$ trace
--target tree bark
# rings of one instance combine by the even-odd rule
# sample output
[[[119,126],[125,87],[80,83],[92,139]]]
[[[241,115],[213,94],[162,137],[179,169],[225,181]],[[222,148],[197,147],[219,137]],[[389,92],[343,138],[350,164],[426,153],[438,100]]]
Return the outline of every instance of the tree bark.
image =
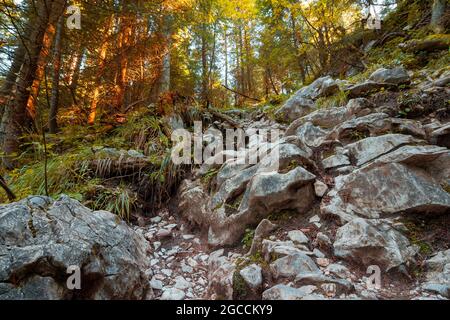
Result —
[[[98,99],[100,92],[101,78],[104,72],[105,67],[106,63],[106,58],[108,46],[108,40],[113,20],[112,15],[108,20],[104,31],[105,37],[103,40],[99,53],[99,57],[97,73],[95,81],[93,94],[90,106],[90,111],[88,119],[88,125],[94,125],[97,115],[97,111]]]
[[[125,96],[127,84],[128,62],[128,50],[130,45],[130,41],[132,33],[132,18],[129,5],[131,5],[130,0],[123,0],[123,4],[122,15],[120,25],[119,49],[120,53],[120,68],[119,72],[117,85],[116,100],[115,104],[117,111],[122,111],[125,106]]]
[[[432,12],[431,25],[435,32],[438,33],[442,33],[443,31],[443,27],[441,24],[441,20],[443,16],[445,13],[447,4],[447,0],[434,0],[432,8]]]
[[[50,103],[49,124],[49,132],[52,134],[56,134],[58,129],[57,118],[58,109],[59,101],[59,86],[60,82],[61,62],[62,55],[61,51],[62,45],[63,19],[62,15],[58,22],[55,41],[54,50],[53,64],[52,85],[52,90]]]
[[[69,78],[69,90],[70,90],[73,102],[76,106],[77,102],[77,93],[78,83],[80,75],[81,67],[84,57],[86,49],[82,47],[79,52],[76,56],[76,58],[74,62],[73,69],[71,70],[71,74]]]

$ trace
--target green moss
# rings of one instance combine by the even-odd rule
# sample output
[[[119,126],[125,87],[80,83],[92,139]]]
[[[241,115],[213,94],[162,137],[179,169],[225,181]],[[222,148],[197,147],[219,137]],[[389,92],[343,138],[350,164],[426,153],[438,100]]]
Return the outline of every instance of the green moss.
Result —
[[[272,213],[267,217],[267,219],[273,222],[278,222],[278,223],[282,222],[286,222],[292,219],[297,213],[295,210],[283,210],[278,212]]]
[[[233,276],[233,288],[234,298],[237,299],[244,299],[248,296],[249,292],[248,286],[242,276],[241,276],[239,271],[235,271],[235,272]]]
[[[403,221],[404,225],[408,228],[407,236],[411,243],[411,244],[416,245],[419,249],[419,253],[424,256],[428,256],[432,254],[433,250],[430,244],[426,242],[421,239],[420,234],[424,232],[423,231],[425,227],[417,224],[411,221]]]

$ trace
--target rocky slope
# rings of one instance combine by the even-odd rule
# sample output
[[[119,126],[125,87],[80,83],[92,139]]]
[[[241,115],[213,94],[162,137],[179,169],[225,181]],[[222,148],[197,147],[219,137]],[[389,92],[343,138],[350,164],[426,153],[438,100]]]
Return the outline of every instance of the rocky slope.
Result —
[[[300,90],[277,111],[276,118],[285,120],[279,123],[269,118],[264,111],[230,113],[242,129],[280,129],[284,134],[274,143],[249,143],[244,150],[236,151],[237,158],[222,165],[203,165],[182,183],[170,208],[132,228],[123,223],[117,224],[113,215],[103,212],[93,212],[65,196],[56,202],[46,198],[33,197],[15,204],[0,206],[0,298],[91,299],[281,299],[450,299],[450,171],[449,72],[438,72],[427,80],[411,76],[411,72],[401,68],[378,70],[365,81],[356,84],[325,77]],[[71,265],[81,266],[84,284],[81,291],[70,291],[65,288],[66,270]],[[343,94],[352,99],[344,106],[318,108],[318,99]],[[256,165],[242,164],[238,157],[254,153],[260,149],[273,150]],[[379,286],[368,286],[367,280],[378,268],[381,273]],[[270,170],[279,156],[279,171]],[[227,130],[227,123],[215,123],[215,127]]]
[[[449,249],[450,176],[448,83],[450,79],[447,71],[431,82],[414,84],[407,70],[400,68],[378,70],[366,81],[355,85],[325,77],[298,91],[276,114],[289,121],[285,127],[260,115],[251,115],[250,121],[242,120],[241,125],[247,130],[253,128],[284,128],[284,136],[275,143],[279,148],[280,166],[278,172],[266,172],[276,154],[269,154],[256,165],[240,165],[239,160],[226,162],[223,166],[202,166],[191,179],[184,181],[180,189],[179,214],[202,230],[208,230],[207,240],[210,246],[219,250],[210,255],[209,298],[313,299],[332,298],[399,298],[450,297]],[[317,99],[335,94],[340,91],[353,98],[346,106],[317,109]],[[381,270],[381,288],[368,291],[366,270],[371,266]],[[234,249],[249,230],[256,228],[252,247],[249,253]],[[398,99],[399,91],[413,100],[408,116],[402,116],[402,102]],[[250,154],[261,148],[274,148],[265,144],[248,145]],[[215,177],[206,184],[204,176],[213,169]]]

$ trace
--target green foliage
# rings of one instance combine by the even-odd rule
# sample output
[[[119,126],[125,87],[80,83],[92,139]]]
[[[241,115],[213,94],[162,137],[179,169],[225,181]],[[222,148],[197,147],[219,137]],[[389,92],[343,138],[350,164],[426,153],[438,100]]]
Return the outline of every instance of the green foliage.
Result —
[[[242,242],[244,249],[249,249],[251,246],[252,245],[255,234],[255,230],[251,229],[246,229],[244,236],[241,242]]]
[[[332,96],[319,98],[316,103],[319,109],[326,108],[340,107],[345,106],[348,102],[348,97],[347,93],[343,91],[339,91],[339,92]]]
[[[124,185],[120,185],[117,187],[112,189],[108,188],[100,187],[95,197],[95,201],[93,202],[92,207],[95,210],[103,210],[115,213],[118,217],[129,222],[132,210],[136,208],[137,197],[136,193],[132,192]]]
[[[239,299],[243,299],[249,294],[249,290],[248,286],[243,278],[238,271],[235,271],[233,275],[233,290],[234,298]]]

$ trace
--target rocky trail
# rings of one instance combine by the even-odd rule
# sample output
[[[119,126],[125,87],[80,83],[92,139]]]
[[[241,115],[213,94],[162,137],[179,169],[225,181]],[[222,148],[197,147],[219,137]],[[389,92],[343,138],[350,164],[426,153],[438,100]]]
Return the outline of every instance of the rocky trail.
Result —
[[[34,297],[56,299],[118,298],[177,300],[214,299],[274,299],[297,300],[322,299],[450,299],[450,127],[449,90],[450,74],[444,70],[427,80],[402,68],[378,70],[365,81],[356,84],[325,77],[300,90],[270,118],[265,110],[227,113],[243,129],[279,129],[284,134],[275,142],[249,142],[244,150],[235,151],[235,159],[221,164],[205,164],[196,169],[182,182],[172,206],[145,220],[140,226],[130,226],[106,212],[93,212],[65,196],[56,201],[43,197],[31,197],[18,203],[0,206],[0,298]],[[82,290],[72,291],[66,288],[64,274],[70,265],[80,266],[82,273]],[[352,99],[344,106],[318,109],[316,100],[342,92]],[[255,165],[243,164],[239,160],[264,148],[270,152]],[[212,125],[221,130],[233,127],[225,122]],[[271,171],[273,163],[279,159],[279,171]]]

